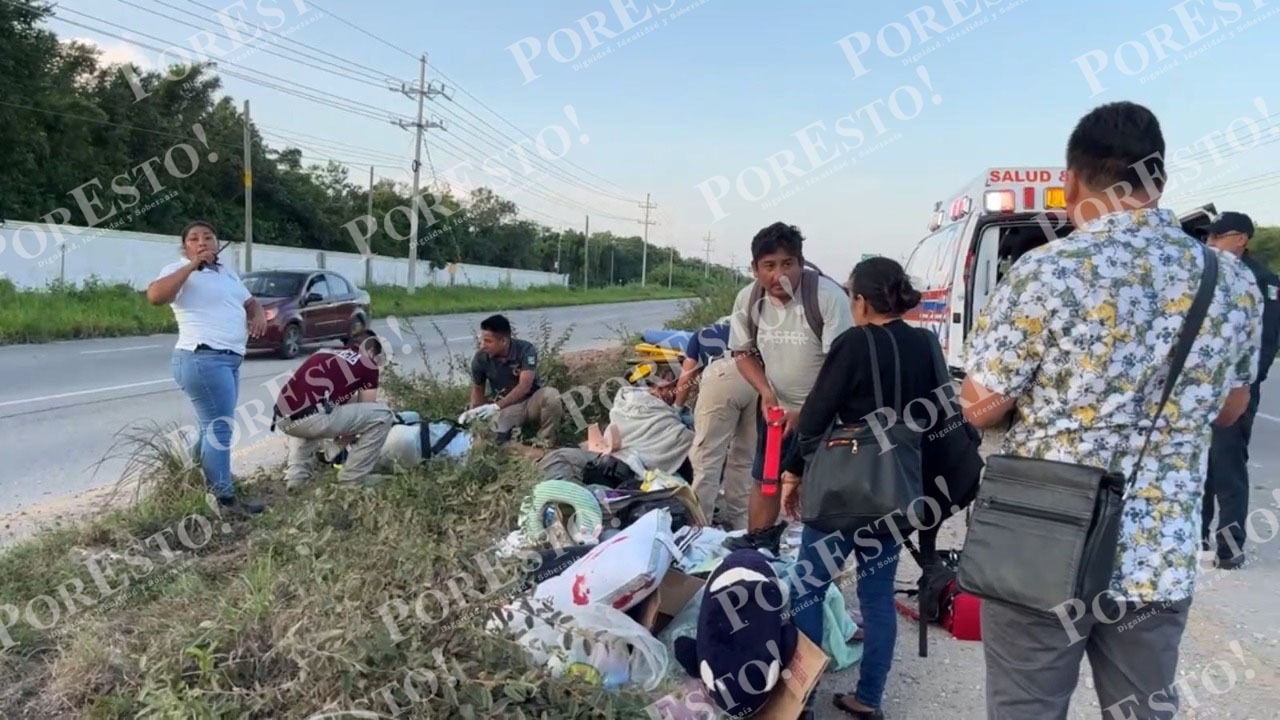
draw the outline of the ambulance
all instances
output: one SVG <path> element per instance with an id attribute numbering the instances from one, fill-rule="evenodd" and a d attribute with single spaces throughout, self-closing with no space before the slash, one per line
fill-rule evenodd
<path id="1" fill-rule="evenodd" d="M 963 378 L 961 351 L 974 319 L 986 304 L 1010 266 L 1028 251 L 1065 236 L 1073 230 L 1065 212 L 1065 167 L 992 167 L 948 199 L 936 203 L 927 236 L 917 243 L 907 262 L 906 271 L 922 295 L 922 302 L 904 318 L 913 325 L 928 328 L 938 336 L 954 378 Z M 1213 205 L 1204 205 L 1178 217 L 1185 231 L 1204 241 L 1204 229 L 1217 213 Z"/>

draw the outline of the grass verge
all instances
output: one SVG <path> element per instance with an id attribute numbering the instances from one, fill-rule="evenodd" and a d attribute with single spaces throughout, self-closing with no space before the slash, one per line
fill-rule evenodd
<path id="1" fill-rule="evenodd" d="M 268 513 L 250 520 L 223 520 L 205 505 L 199 471 L 187 465 L 155 428 L 126 437 L 144 493 L 127 506 L 36 536 L 0 554 L 0 684 L 0 718 L 225 718 L 489 717 L 640 718 L 649 699 L 629 690 L 614 694 L 570 677 L 552 678 L 512 640 L 486 631 L 483 623 L 504 602 L 519 574 L 492 554 L 493 543 L 516 525 L 520 501 L 539 478 L 531 461 L 491 449 L 474 450 L 465 464 L 442 459 L 375 490 L 343 488 L 325 480 L 297 494 L 282 493 L 279 468 L 259 472 L 254 488 L 270 504 Z M 387 385 L 396 406 L 433 418 L 455 412 L 463 389 L 438 376 L 399 376 Z M 594 388 L 621 368 L 608 366 L 619 355 L 566 358 L 544 329 L 541 349 L 551 381 Z M 495 577 L 508 579 L 475 592 L 464 590 L 482 558 L 496 565 Z M 399 600 L 428 618 L 388 624 L 381 607 Z"/>
<path id="2" fill-rule="evenodd" d="M 35 343 L 57 340 L 111 337 L 177 332 L 171 308 L 149 306 L 143 294 L 126 285 L 112 285 L 91 281 L 79 286 L 56 286 L 40 291 L 19 291 L 10 281 L 0 279 L 0 304 L 5 310 L 0 316 L 0 344 Z M 677 288 L 626 286 L 584 290 L 554 286 L 522 290 L 509 287 L 486 288 L 466 286 L 421 288 L 411 296 L 403 288 L 376 286 L 370 289 L 372 311 L 376 319 L 390 315 L 405 317 L 479 311 L 500 311 L 688 297 L 693 293 Z"/>

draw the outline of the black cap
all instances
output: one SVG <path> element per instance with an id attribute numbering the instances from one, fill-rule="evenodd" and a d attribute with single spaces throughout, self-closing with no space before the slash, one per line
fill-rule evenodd
<path id="1" fill-rule="evenodd" d="M 1248 238 L 1252 238 L 1254 231 L 1254 226 L 1249 216 L 1242 213 L 1229 211 L 1222 213 L 1212 222 L 1207 226 L 1206 230 L 1209 235 L 1219 235 L 1237 232 L 1244 234 Z"/>

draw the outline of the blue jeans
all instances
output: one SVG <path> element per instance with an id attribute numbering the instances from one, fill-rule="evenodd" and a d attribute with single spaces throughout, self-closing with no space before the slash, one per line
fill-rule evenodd
<path id="1" fill-rule="evenodd" d="M 188 397 L 196 413 L 198 425 L 197 437 L 191 450 L 193 457 L 200 462 L 209 488 L 217 498 L 230 498 L 235 494 L 231 469 L 231 445 L 233 437 L 233 424 L 238 398 L 240 368 L 243 360 L 241 355 L 211 351 L 175 350 L 171 362 L 174 379 Z"/>
<path id="2" fill-rule="evenodd" d="M 857 568 L 856 590 L 864 622 L 864 648 L 855 695 L 858 701 L 874 709 L 880 706 L 891 664 L 896 641 L 897 620 L 894 602 L 894 583 L 901 548 L 892 534 L 872 535 L 866 530 L 855 533 L 826 533 L 804 526 L 797 564 L 797 586 L 792 605 L 794 625 L 820 648 L 823 635 L 823 602 L 834 574 L 839 572 L 850 552 L 855 552 Z"/>

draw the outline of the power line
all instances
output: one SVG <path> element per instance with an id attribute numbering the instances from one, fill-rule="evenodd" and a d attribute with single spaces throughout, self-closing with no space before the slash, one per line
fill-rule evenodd
<path id="1" fill-rule="evenodd" d="M 400 52 L 413 59 L 417 60 L 419 56 L 392 43 L 381 37 L 363 29 L 351 22 L 320 6 L 315 2 L 311 0 L 307 0 L 311 6 L 320 10 L 329 16 L 355 30 L 391 48 Z"/>
<path id="2" fill-rule="evenodd" d="M 217 61 L 206 63 L 198 63 L 199 66 L 211 65 L 218 68 L 218 72 L 334 108 L 373 119 L 386 121 L 387 117 L 379 116 L 343 97 L 289 80 L 265 73 L 228 61 Z M 122 40 L 131 44 L 161 53 L 166 52 L 166 48 L 158 48 L 125 36 L 109 32 L 97 27 L 60 17 L 60 21 Z M 167 40 L 137 31 L 86 13 L 68 9 L 69 11 L 109 25 L 129 31 L 162 43 L 168 43 L 172 47 L 177 45 Z M 296 88 L 314 93 L 314 97 L 292 88 L 284 87 L 263 81 L 251 75 L 245 75 L 224 69 L 222 65 L 245 69 L 263 77 L 291 84 Z M 387 110 L 382 111 L 394 118 L 397 114 Z M 10 3 L 14 0 L 3 0 Z"/>
<path id="3" fill-rule="evenodd" d="M 380 151 L 342 143 L 314 136 L 308 136 L 301 133 L 284 132 L 261 126 L 257 126 L 261 135 L 276 138 L 295 147 L 313 146 L 328 151 L 347 152 L 352 153 L 354 157 L 364 157 L 375 162 L 402 162 L 403 158 L 390 152 Z"/>
<path id="4" fill-rule="evenodd" d="M 361 64 L 347 57 L 339 56 L 312 45 L 302 42 L 290 37 L 265 28 L 259 28 L 264 32 L 296 45 L 306 48 L 318 54 L 330 57 L 338 61 L 344 66 L 349 66 L 361 69 L 371 73 L 373 77 L 393 77 L 384 73 L 380 70 Z M 216 14 L 222 13 L 225 9 L 220 9 L 196 0 L 186 0 L 192 4 L 199 6 Z M 165 0 L 154 0 L 159 3 Z M 311 3 L 314 7 L 316 3 Z"/>
<path id="5" fill-rule="evenodd" d="M 295 50 L 285 50 L 301 56 L 306 59 L 301 60 L 280 53 L 265 47 L 255 48 L 271 55 L 349 80 L 382 87 L 388 77 L 366 73 Z M 125 4 L 203 32 L 210 32 L 207 28 L 192 23 L 140 5 L 130 0 L 117 0 Z M 160 5 L 197 18 L 206 23 L 212 23 L 217 31 L 225 29 L 204 16 L 175 6 L 163 0 L 152 0 Z M 319 65 L 327 65 L 336 69 L 329 69 Z"/>
<path id="6" fill-rule="evenodd" d="M 222 63 L 234 67 L 245 67 L 239 64 L 227 61 L 210 62 L 220 74 L 239 79 L 286 94 L 371 119 L 380 120 L 387 120 L 341 97 L 298 83 L 292 83 L 297 87 L 293 88 L 269 82 L 221 67 Z M 117 38 L 126 42 L 158 52 L 164 52 L 165 48 L 158 48 L 122 35 L 109 32 L 64 18 L 59 18 L 64 22 Z M 132 29 L 83 12 L 72 10 L 70 11 L 109 25 L 131 31 Z M 138 34 L 160 42 L 174 45 L 171 41 L 144 33 Z M 402 122 L 393 111 L 382 109 L 396 124 Z M 260 73 L 261 76 L 284 82 L 293 82 L 277 76 Z M 502 146 L 477 131 L 477 135 L 496 147 Z M 469 143 L 463 143 L 483 156 L 487 154 Z M 538 157 L 546 167 L 552 167 L 551 175 L 555 176 L 554 168 L 542 158 Z M 508 170 L 515 170 L 504 161 L 500 160 Z M 589 189 L 594 189 L 589 185 L 584 185 Z M 571 207 L 580 207 L 576 203 Z M 310 91 L 313 95 L 303 91 Z"/>
<path id="7" fill-rule="evenodd" d="M 436 66 L 431 66 L 433 70 L 460 92 L 474 101 L 480 106 L 498 118 L 528 139 L 533 139 L 526 132 L 469 92 Z M 565 163 L 600 181 L 617 189 L 626 194 L 627 190 L 593 172 L 574 163 L 566 160 Z M 627 200 L 632 199 L 628 196 Z"/>
<path id="8" fill-rule="evenodd" d="M 341 23 L 413 59 L 417 59 L 418 55 L 389 41 L 382 37 L 367 30 L 319 5 L 315 2 L 308 0 L 312 6 Z M 529 134 L 476 97 L 436 66 L 429 64 L 428 67 L 433 70 L 448 83 L 508 125 L 529 140 L 535 140 Z M 463 111 L 471 115 L 497 133 L 512 142 L 518 142 L 463 106 L 460 106 Z M 614 187 L 618 186 L 602 177 L 570 161 L 566 161 L 567 164 Z M 630 202 L 635 196 L 626 197 L 595 188 L 596 192 Z"/>

